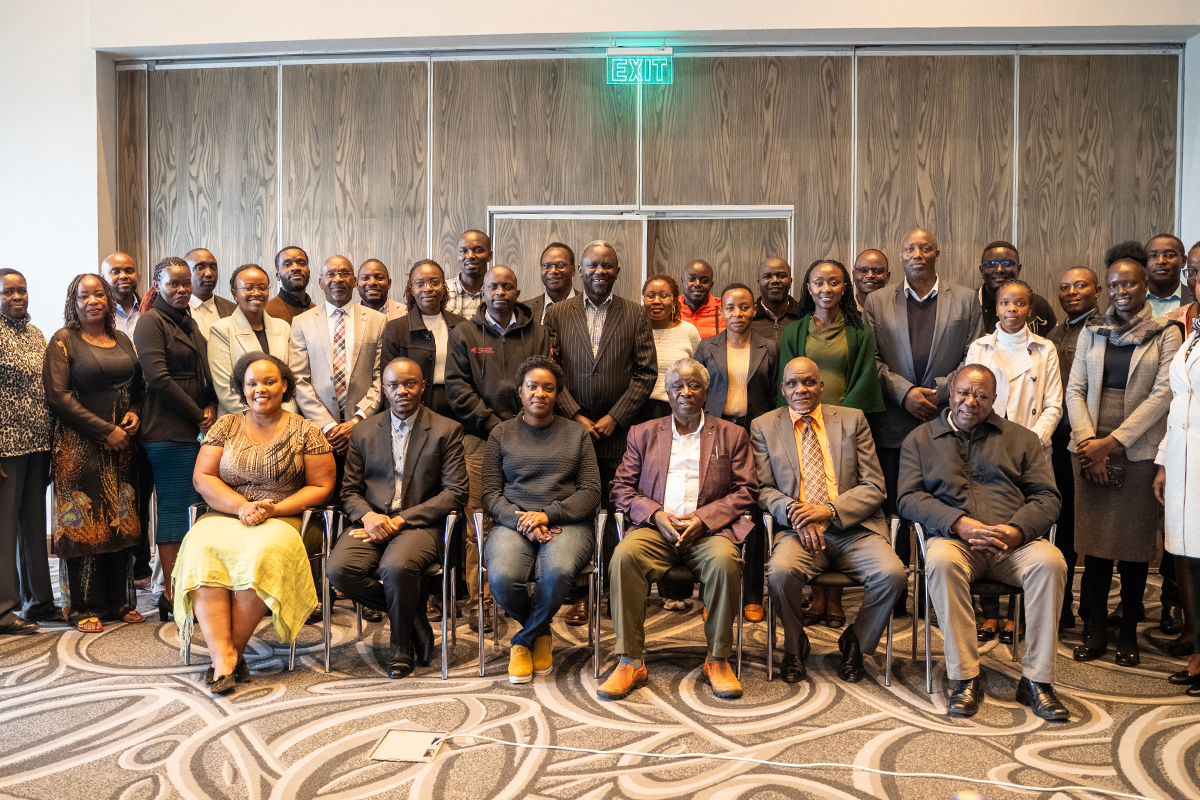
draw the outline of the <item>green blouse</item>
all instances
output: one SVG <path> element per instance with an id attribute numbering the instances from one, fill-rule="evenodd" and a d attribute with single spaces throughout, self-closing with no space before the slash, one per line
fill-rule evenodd
<path id="1" fill-rule="evenodd" d="M 884 411 L 884 404 L 875 355 L 875 341 L 870 328 L 847 326 L 841 314 L 835 324 L 824 331 L 811 324 L 811 313 L 791 324 L 785 329 L 780 340 L 780 387 L 784 368 L 791 359 L 803 356 L 811 358 L 817 363 L 826 386 L 821 401 L 833 404 L 829 394 L 834 371 L 839 374 L 842 385 L 840 405 L 858 409 L 868 414 Z M 827 364 L 817 360 L 818 354 L 824 360 L 830 353 L 810 353 L 810 344 L 821 344 L 810 335 L 810 330 L 818 335 L 827 337 L 840 327 L 837 339 L 845 342 L 846 354 L 843 369 L 827 369 Z M 780 390 L 777 394 L 777 406 L 786 405 Z"/>

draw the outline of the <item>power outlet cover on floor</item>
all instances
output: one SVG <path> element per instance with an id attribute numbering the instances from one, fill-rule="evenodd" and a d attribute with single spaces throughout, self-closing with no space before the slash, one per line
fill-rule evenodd
<path id="1" fill-rule="evenodd" d="M 370 760 L 400 762 L 432 762 L 445 744 L 439 740 L 447 734 L 440 732 L 389 729 L 378 742 L 369 757 Z"/>

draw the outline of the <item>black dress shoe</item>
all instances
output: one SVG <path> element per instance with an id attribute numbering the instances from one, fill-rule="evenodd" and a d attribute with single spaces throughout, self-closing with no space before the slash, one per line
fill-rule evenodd
<path id="1" fill-rule="evenodd" d="M 786 683 L 797 683 L 803 681 L 807 676 L 806 662 L 811 652 L 811 644 L 806 634 L 802 629 L 796 649 L 799 651 L 799 655 L 785 652 L 781 669 L 781 676 Z"/>
<path id="2" fill-rule="evenodd" d="M 305 622 L 308 625 L 318 625 L 323 624 L 323 614 L 321 606 L 319 604 L 316 609 L 309 615 Z"/>
<path id="3" fill-rule="evenodd" d="M 361 606 L 361 614 L 363 621 L 371 623 L 378 623 L 382 621 L 384 616 L 383 612 L 363 606 Z"/>
<path id="4" fill-rule="evenodd" d="M 1185 694 L 1190 697 L 1200 698 L 1200 684 L 1191 686 L 1186 690 Z"/>
<path id="5" fill-rule="evenodd" d="M 1186 668 L 1169 676 L 1167 680 L 1171 685 L 1180 685 L 1195 686 L 1200 685 L 1200 673 L 1191 675 Z"/>
<path id="6" fill-rule="evenodd" d="M 20 617 L 15 617 L 13 622 L 0 626 L 0 635 L 7 635 L 18 636 L 35 634 L 39 631 L 40 627 L 37 622 L 27 620 Z"/>
<path id="7" fill-rule="evenodd" d="M 1028 706 L 1036 716 L 1045 720 L 1055 722 L 1065 722 L 1069 720 L 1069 712 L 1063 703 L 1058 699 L 1050 683 L 1036 683 L 1023 676 L 1018 685 L 1016 692 L 1016 700 L 1023 705 Z"/>
<path id="8" fill-rule="evenodd" d="M 864 668 L 862 651 L 856 635 L 852 627 L 846 629 L 839 639 L 839 648 L 842 654 L 842 660 L 837 670 L 838 677 L 847 682 L 854 683 L 860 682 L 866 673 Z"/>
<path id="9" fill-rule="evenodd" d="M 1158 629 L 1166 635 L 1174 635 L 1180 633 L 1183 626 L 1181 617 L 1179 613 L 1181 609 L 1163 604 Z"/>
<path id="10" fill-rule="evenodd" d="M 1140 663 L 1140 654 L 1138 646 L 1135 642 L 1126 641 L 1124 642 L 1118 641 L 1114 660 L 1117 665 L 1128 667 L 1137 667 Z"/>
<path id="11" fill-rule="evenodd" d="M 412 660 L 402 657 L 390 660 L 388 666 L 388 677 L 394 680 L 406 678 L 414 671 L 414 664 Z"/>
<path id="12" fill-rule="evenodd" d="M 27 615 L 24 619 L 30 622 L 64 622 L 64 617 L 61 607 L 51 605 L 48 609 Z"/>
<path id="13" fill-rule="evenodd" d="M 419 613 L 414 618 L 412 634 L 416 663 L 422 667 L 428 667 L 437 656 L 438 652 L 432 628 L 428 619 Z"/>
<path id="14" fill-rule="evenodd" d="M 1088 662 L 1096 660 L 1104 656 L 1107 652 L 1107 643 L 1088 643 L 1084 643 L 1075 647 L 1073 653 L 1074 660 L 1082 662 Z"/>
<path id="15" fill-rule="evenodd" d="M 980 676 L 971 679 L 954 681 L 947 701 L 948 717 L 970 717 L 976 714 L 984 696 Z"/>
<path id="16" fill-rule="evenodd" d="M 159 594 L 156 600 L 156 605 L 160 622 L 168 622 L 173 616 L 173 603 L 166 598 L 165 594 Z"/>
<path id="17" fill-rule="evenodd" d="M 484 605 L 483 619 L 484 633 L 493 633 L 493 624 L 491 604 L 490 602 Z M 478 632 L 479 627 L 478 614 L 478 607 L 468 614 L 468 626 L 471 631 Z"/>

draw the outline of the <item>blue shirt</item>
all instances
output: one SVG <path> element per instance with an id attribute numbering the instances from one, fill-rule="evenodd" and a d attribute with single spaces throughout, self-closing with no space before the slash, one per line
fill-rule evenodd
<path id="1" fill-rule="evenodd" d="M 1163 317 L 1169 311 L 1179 307 L 1182 303 L 1182 283 L 1171 296 L 1160 298 L 1151 293 L 1147 292 L 1147 302 L 1152 306 L 1152 313 L 1154 317 Z"/>

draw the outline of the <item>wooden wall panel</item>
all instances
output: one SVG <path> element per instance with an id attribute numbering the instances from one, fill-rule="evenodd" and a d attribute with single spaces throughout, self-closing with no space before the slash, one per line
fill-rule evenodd
<path id="1" fill-rule="evenodd" d="M 604 58 L 506 60 L 502 61 L 443 61 L 434 63 L 433 168 L 434 260 L 454 264 L 458 238 L 465 229 L 485 229 L 488 205 L 632 204 L 636 202 L 636 87 L 606 85 Z"/>
<path id="2" fill-rule="evenodd" d="M 276 87 L 276 66 L 253 67 L 153 71 L 149 77 L 149 160 L 150 252 L 147 261 L 151 265 L 166 256 L 181 256 L 194 247 L 206 247 L 216 255 L 220 268 L 218 293 L 229 297 L 227 277 L 241 263 L 271 264 L 276 248 Z"/>
<path id="3" fill-rule="evenodd" d="M 494 263 L 509 266 L 516 273 L 523 298 L 529 299 L 545 292 L 540 280 L 540 256 L 546 245 L 553 241 L 564 242 L 575 251 L 577 263 L 586 244 L 598 240 L 608 241 L 616 248 L 621 269 L 614 292 L 621 296 L 639 303 L 642 280 L 642 220 L 595 219 L 591 220 L 534 219 L 497 219 L 493 243 Z M 458 262 L 456 258 L 440 262 L 450 274 L 457 272 Z M 580 292 L 580 283 L 577 277 L 574 281 L 575 289 Z"/>
<path id="4" fill-rule="evenodd" d="M 851 154 L 852 130 L 852 59 L 848 57 L 773 57 L 677 58 L 673 85 L 643 87 L 643 201 L 647 204 L 733 204 L 742 205 L 787 204 L 796 205 L 795 261 L 806 264 L 819 257 L 850 258 Z M 728 254 L 733 265 L 759 260 L 762 247 L 779 248 L 776 240 L 771 239 Z M 712 228 L 702 236 L 710 242 L 720 238 L 721 223 L 701 223 L 693 229 Z M 717 273 L 718 285 L 735 276 Z M 774 254 L 786 257 L 786 246 Z"/>
<path id="5" fill-rule="evenodd" d="M 146 247 L 146 203 L 147 197 L 146 174 L 147 145 L 146 114 L 147 72 L 142 70 L 118 72 L 117 77 L 118 92 L 117 113 L 117 249 L 133 257 L 142 276 L 148 269 Z"/>
<path id="6" fill-rule="evenodd" d="M 1022 56 L 1020 76 L 1020 135 L 1018 243 L 1026 270 L 1037 277 L 1038 287 L 1055 287 L 1064 270 L 1080 264 L 1102 271 L 1104 252 L 1110 245 L 1131 238 L 1144 242 L 1156 233 L 1174 232 L 1175 205 L 1178 57 L 1173 55 Z"/>
<path id="7" fill-rule="evenodd" d="M 651 220 L 648 224 L 648 273 L 665 272 L 682 283 L 684 266 L 693 259 L 704 259 L 714 268 L 714 291 L 719 292 L 725 285 L 735 282 L 745 283 L 757 291 L 757 273 L 759 262 L 770 256 L 787 257 L 787 219 L 712 219 L 706 220 Z M 793 265 L 798 280 L 809 262 Z"/>
<path id="8" fill-rule="evenodd" d="M 858 124 L 857 249 L 877 248 L 886 253 L 892 263 L 893 281 L 902 280 L 899 258 L 901 237 L 918 226 L 933 231 L 940 245 L 939 275 L 972 288 L 979 285 L 978 265 L 983 246 L 996 239 L 1009 239 L 1012 233 L 1014 62 L 1013 56 L 975 56 L 873 56 L 859 58 Z"/>
<path id="9" fill-rule="evenodd" d="M 393 275 L 392 297 L 403 298 L 403 277 L 414 260 L 426 257 L 427 64 L 422 62 L 284 66 L 283 71 L 283 240 L 304 247 L 315 265 L 333 254 L 346 255 L 357 266 L 368 258 L 378 258 L 388 265 Z"/>

